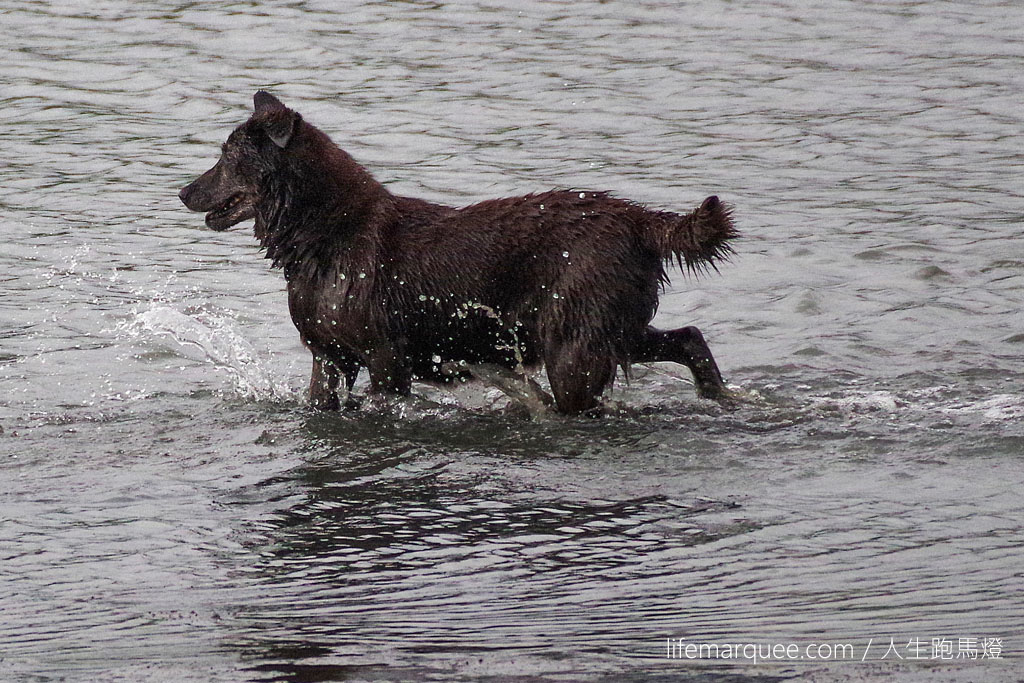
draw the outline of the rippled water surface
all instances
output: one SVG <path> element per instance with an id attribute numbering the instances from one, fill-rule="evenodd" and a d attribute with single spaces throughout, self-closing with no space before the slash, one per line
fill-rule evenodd
<path id="1" fill-rule="evenodd" d="M 15 681 L 554 681 L 1017 680 L 1024 663 L 1024 396 L 1024 107 L 1024 7 L 1010 0 L 963 2 L 619 2 L 56 2 L 0 1 L 0 282 L 0 679 Z M 731 385 L 748 397 L 733 410 L 697 399 L 683 367 L 639 367 L 630 385 L 617 385 L 603 419 L 527 418 L 492 388 L 417 388 L 414 400 L 341 415 L 313 415 L 302 396 L 310 362 L 287 316 L 283 278 L 261 258 L 248 227 L 214 234 L 178 203 L 176 190 L 213 163 L 219 142 L 248 115 L 252 93 L 269 87 L 399 192 L 454 204 L 560 186 L 607 189 L 659 208 L 687 209 L 714 192 L 732 203 L 744 238 L 723 272 L 696 279 L 677 273 L 662 300 L 659 326 L 701 325 Z M 677 644 L 853 644 L 855 657 L 761 662 L 670 656 Z"/>

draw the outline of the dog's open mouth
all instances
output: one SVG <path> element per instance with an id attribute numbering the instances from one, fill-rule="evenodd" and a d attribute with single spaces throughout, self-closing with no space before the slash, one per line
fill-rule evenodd
<path id="1" fill-rule="evenodd" d="M 254 217 L 255 212 L 252 200 L 246 193 L 235 193 L 225 203 L 207 213 L 205 219 L 206 226 L 211 229 L 219 231 L 224 230 L 243 221 Z"/>

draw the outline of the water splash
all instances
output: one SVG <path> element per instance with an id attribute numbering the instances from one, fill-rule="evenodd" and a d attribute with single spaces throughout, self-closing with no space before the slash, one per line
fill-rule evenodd
<path id="1" fill-rule="evenodd" d="M 841 396 L 807 397 L 810 405 L 819 408 L 847 413 L 877 412 L 884 413 L 893 413 L 909 405 L 907 401 L 890 391 L 882 390 L 846 390 Z"/>
<path id="2" fill-rule="evenodd" d="M 982 397 L 967 398 L 948 385 L 904 390 L 869 390 L 847 389 L 837 395 L 807 397 L 808 407 L 814 410 L 834 411 L 844 415 L 868 414 L 899 415 L 908 420 L 960 420 L 990 424 L 1012 424 L 1024 417 L 1024 398 L 1014 394 L 994 394 Z"/>
<path id="3" fill-rule="evenodd" d="M 449 372 L 456 373 L 459 367 L 469 371 L 472 375 L 498 390 L 525 409 L 532 419 L 536 419 L 547 415 L 555 400 L 531 377 L 525 365 L 518 333 L 519 321 L 512 324 L 506 323 L 498 312 L 490 306 L 477 302 L 469 301 L 460 306 L 455 315 L 461 318 L 467 317 L 471 311 L 477 311 L 494 320 L 512 336 L 512 344 L 495 343 L 494 349 L 501 351 L 511 351 L 515 360 L 515 368 L 507 369 L 490 363 L 468 364 L 451 363 L 446 365 Z"/>
<path id="4" fill-rule="evenodd" d="M 983 422 L 988 423 L 1007 423 L 1021 420 L 1024 416 L 1024 399 L 1018 395 L 997 394 L 987 398 L 971 402 L 957 401 L 952 404 L 941 408 L 942 412 L 950 416 L 980 415 Z"/>
<path id="5" fill-rule="evenodd" d="M 169 337 L 182 346 L 198 348 L 216 369 L 225 373 L 231 381 L 233 393 L 245 399 L 282 401 L 294 398 L 294 392 L 272 372 L 249 341 L 238 331 L 235 321 L 229 317 L 201 310 L 185 312 L 166 305 L 157 305 L 137 314 L 121 328 L 134 337 L 141 339 L 154 336 Z"/>

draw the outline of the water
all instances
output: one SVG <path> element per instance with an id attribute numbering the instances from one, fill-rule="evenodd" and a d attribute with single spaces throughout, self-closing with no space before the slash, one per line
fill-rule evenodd
<path id="1" fill-rule="evenodd" d="M 532 681 L 1018 680 L 1024 646 L 1023 512 L 1024 177 L 1023 173 L 1024 9 L 1014 2 L 604 2 L 503 3 L 1 3 L 0 241 L 0 680 L 168 681 L 455 680 Z M 213 234 L 179 204 L 176 190 L 208 166 L 260 87 L 271 88 L 398 191 L 456 204 L 559 186 L 608 189 L 659 208 L 687 209 L 714 192 L 733 204 L 745 238 L 722 273 L 695 279 L 678 273 L 662 301 L 659 326 L 701 325 L 730 383 L 749 398 L 733 411 L 697 399 L 682 367 L 654 365 L 614 391 L 609 415 L 601 420 L 529 419 L 488 386 L 449 392 L 418 386 L 415 400 L 339 416 L 310 414 L 302 397 L 310 362 L 288 318 L 281 274 L 268 270 L 248 229 Z M 853 644 L 855 657 L 760 662 L 667 656 L 683 644 Z"/>

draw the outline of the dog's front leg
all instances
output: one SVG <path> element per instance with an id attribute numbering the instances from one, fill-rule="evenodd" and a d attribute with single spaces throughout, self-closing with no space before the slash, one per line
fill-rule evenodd
<path id="1" fill-rule="evenodd" d="M 349 409 L 357 408 L 359 403 L 352 393 L 352 389 L 358 375 L 360 368 L 359 360 L 353 356 L 345 355 L 335 355 L 329 358 L 324 355 L 314 353 L 309 392 L 309 402 L 312 407 L 319 410 L 338 410 L 340 406 L 338 391 L 341 377 L 344 376 L 347 395 L 344 406 Z"/>
<path id="2" fill-rule="evenodd" d="M 337 411 L 340 407 L 337 391 L 341 374 L 338 367 L 325 357 L 314 353 L 313 358 L 313 364 L 309 389 L 309 405 L 318 410 Z"/>

